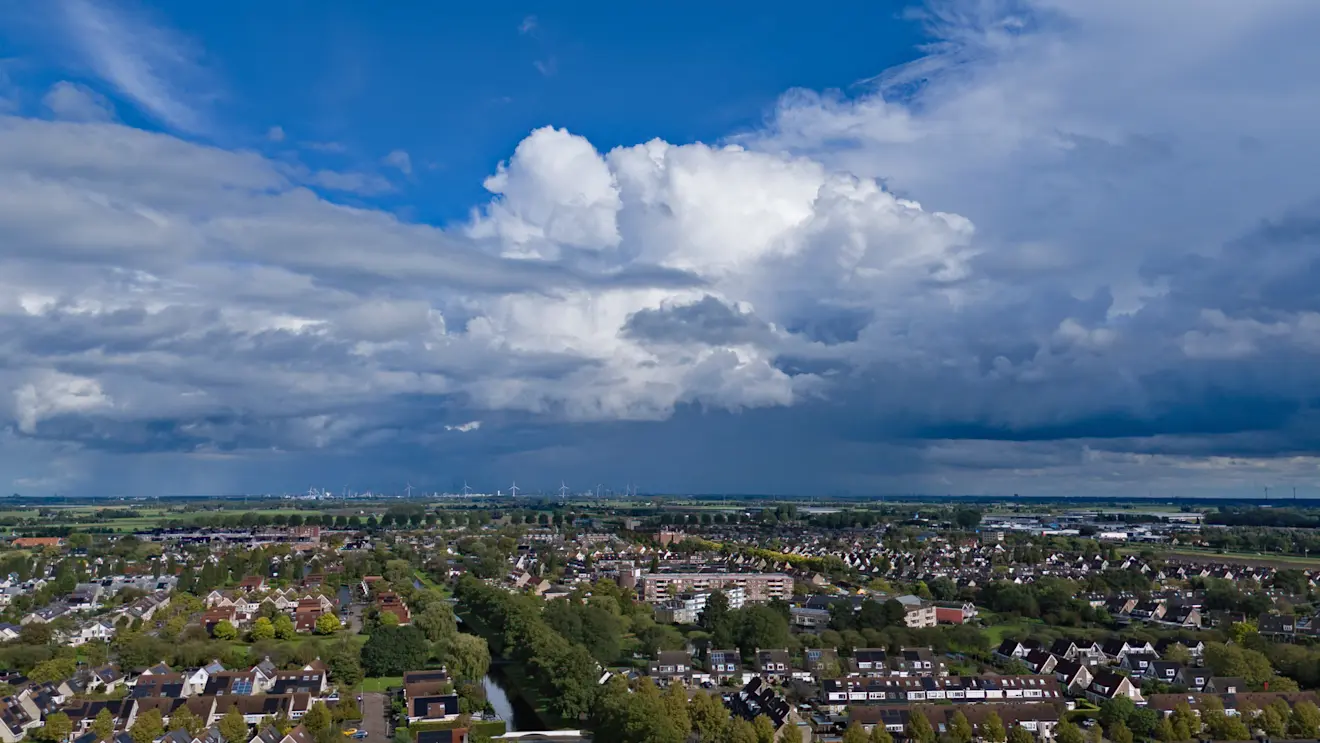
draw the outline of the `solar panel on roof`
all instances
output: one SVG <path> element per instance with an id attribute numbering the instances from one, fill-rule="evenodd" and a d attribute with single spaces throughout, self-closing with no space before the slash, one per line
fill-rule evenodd
<path id="1" fill-rule="evenodd" d="M 242 680 L 235 681 L 232 687 L 232 693 L 237 694 L 246 695 L 251 694 L 253 686 L 252 680 L 244 679 Z"/>

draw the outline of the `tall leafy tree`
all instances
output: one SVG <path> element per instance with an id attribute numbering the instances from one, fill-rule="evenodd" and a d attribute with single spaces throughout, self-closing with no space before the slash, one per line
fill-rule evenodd
<path id="1" fill-rule="evenodd" d="M 1075 724 L 1065 719 L 1061 721 L 1055 729 L 1054 735 L 1056 743 L 1085 743 L 1084 736 L 1081 729 Z"/>
<path id="2" fill-rule="evenodd" d="M 727 619 L 730 610 L 727 596 L 723 591 L 715 590 L 709 596 L 699 618 L 699 623 L 704 630 L 711 631 Z"/>
<path id="3" fill-rule="evenodd" d="M 219 721 L 218 728 L 220 733 L 227 743 L 246 743 L 248 739 L 248 726 L 237 706 L 231 706 L 229 710 Z"/>
<path id="4" fill-rule="evenodd" d="M 251 637 L 254 641 L 275 639 L 275 627 L 269 618 L 265 617 L 259 617 L 254 621 L 250 633 Z"/>
<path id="5" fill-rule="evenodd" d="M 413 622 L 426 636 L 431 643 L 439 642 L 458 633 L 456 618 L 452 609 L 447 603 L 441 602 L 429 604 L 424 611 L 415 616 Z"/>
<path id="6" fill-rule="evenodd" d="M 272 621 L 273 630 L 276 638 L 283 640 L 293 640 L 296 636 L 296 630 L 292 620 L 287 614 L 281 614 Z"/>
<path id="7" fill-rule="evenodd" d="M 1297 737 L 1316 738 L 1320 733 L 1320 709 L 1312 702 L 1304 700 L 1293 706 L 1289 727 L 1289 731 Z"/>
<path id="8" fill-rule="evenodd" d="M 458 680 L 478 681 L 488 672 L 491 661 L 489 648 L 485 640 L 477 636 L 464 633 L 456 633 L 440 642 L 440 655 L 451 675 Z"/>
<path id="9" fill-rule="evenodd" d="M 853 721 L 846 729 L 842 737 L 842 743 L 869 743 L 869 737 L 860 723 Z"/>
<path id="10" fill-rule="evenodd" d="M 683 733 L 685 737 L 692 732 L 693 724 L 688 709 L 688 694 L 682 683 L 671 683 L 662 696 L 666 713 Z"/>
<path id="11" fill-rule="evenodd" d="M 921 711 L 914 710 L 910 716 L 905 732 L 908 739 L 917 743 L 935 743 L 936 735 L 929 721 Z"/>
<path id="12" fill-rule="evenodd" d="M 192 713 L 186 705 L 182 705 L 171 714 L 169 722 L 169 730 L 175 730 L 182 729 L 188 732 L 189 735 L 196 736 L 204 727 L 204 721 L 196 715 Z"/>
<path id="13" fill-rule="evenodd" d="M 710 694 L 698 690 L 693 696 L 689 704 L 689 713 L 693 729 L 698 735 L 701 740 L 720 741 L 726 737 L 730 721 L 730 716 L 727 710 L 717 698 Z"/>
<path id="14" fill-rule="evenodd" d="M 42 739 L 55 743 L 61 743 L 67 739 L 73 730 L 72 722 L 66 713 L 56 712 L 47 716 L 43 726 L 40 730 Z"/>
<path id="15" fill-rule="evenodd" d="M 164 735 L 165 731 L 161 712 L 157 709 L 151 709 L 137 716 L 129 731 L 134 743 L 150 743 Z"/>
<path id="16" fill-rule="evenodd" d="M 361 666 L 368 676 L 397 676 L 407 671 L 423 668 L 430 654 L 430 648 L 423 633 L 413 626 L 391 627 L 382 625 L 375 631 L 364 645 L 361 652 Z"/>
<path id="17" fill-rule="evenodd" d="M 319 635 L 331 635 L 338 631 L 342 628 L 342 624 L 338 617 L 332 612 L 326 612 L 316 619 L 314 626 L 314 632 Z"/>
<path id="18" fill-rule="evenodd" d="M 1008 735 L 1008 743 L 1034 743 L 1034 739 L 1031 733 L 1021 726 L 1015 724 L 1010 729 Z M 1128 743 L 1132 743 L 1129 739 Z"/>
<path id="19" fill-rule="evenodd" d="M 115 724 L 115 720 L 108 708 L 103 707 L 98 713 L 94 719 L 90 727 L 90 732 L 94 735 L 97 741 L 108 741 L 114 732 Z"/>
<path id="20" fill-rule="evenodd" d="M 973 730 L 971 724 L 961 710 L 955 712 L 950 721 L 949 730 L 950 737 L 957 743 L 971 743 L 973 736 Z"/>

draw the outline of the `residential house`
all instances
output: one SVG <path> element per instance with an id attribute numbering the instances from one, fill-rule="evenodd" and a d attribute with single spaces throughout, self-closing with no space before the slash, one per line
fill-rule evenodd
<path id="1" fill-rule="evenodd" d="M 728 703 L 731 713 L 752 722 L 758 717 L 764 716 L 768 718 L 771 727 L 777 734 L 793 717 L 793 707 L 768 684 L 760 678 L 753 678 L 738 692 L 730 696 Z"/>
<path id="2" fill-rule="evenodd" d="M 1138 704 L 1144 701 L 1139 686 L 1135 685 L 1131 679 L 1109 670 L 1102 669 L 1095 672 L 1092 682 L 1085 690 L 1085 696 L 1094 703 L 1101 704 L 1111 699 L 1121 696 L 1125 696 Z"/>
<path id="3" fill-rule="evenodd" d="M 1147 600 L 1138 602 L 1129 613 L 1133 619 L 1156 621 L 1161 620 L 1165 615 L 1167 608 L 1163 602 Z"/>
<path id="4" fill-rule="evenodd" d="M 396 593 L 384 591 L 377 594 L 376 604 L 378 611 L 383 614 L 388 613 L 396 616 L 400 625 L 407 625 L 411 623 L 411 616 L 408 608 Z"/>
<path id="5" fill-rule="evenodd" d="M 1194 691 L 1202 691 L 1210 679 L 1210 669 L 1194 667 L 1183 667 L 1175 677 L 1174 683 Z"/>
<path id="6" fill-rule="evenodd" d="M 918 704 L 912 705 L 854 706 L 846 708 L 848 722 L 856 722 L 869 732 L 878 724 L 895 735 L 903 733 L 913 713 L 919 712 L 930 722 L 938 737 L 949 733 L 954 713 L 961 712 L 973 727 L 974 733 L 983 734 L 982 727 L 992 712 L 998 716 L 1005 728 L 1018 724 L 1043 740 L 1050 740 L 1062 714 L 1061 706 L 1057 703 L 1032 702 L 1012 704 L 940 705 Z"/>
<path id="7" fill-rule="evenodd" d="M 678 650 L 676 651 L 660 651 L 657 656 L 649 665 L 649 676 L 660 685 L 666 685 L 675 680 L 683 682 L 691 675 L 693 668 L 691 656 L 687 651 Z"/>
<path id="8" fill-rule="evenodd" d="M 1243 679 L 1239 677 L 1225 677 L 1211 676 L 1206 682 L 1201 690 L 1205 693 L 1214 694 L 1235 694 L 1248 691 L 1249 687 Z"/>
<path id="9" fill-rule="evenodd" d="M 1033 649 L 1019 660 L 1033 673 L 1038 674 L 1051 674 L 1058 662 L 1058 657 L 1046 651 L 1038 649 Z"/>
<path id="10" fill-rule="evenodd" d="M 721 682 L 728 680 L 741 680 L 742 671 L 740 654 L 737 650 L 723 649 L 709 649 L 706 655 L 706 671 L 714 681 Z"/>
<path id="11" fill-rule="evenodd" d="M 809 677 L 818 679 L 822 678 L 837 677 L 843 669 L 836 650 L 832 648 L 811 648 L 803 650 L 803 669 Z"/>
<path id="12" fill-rule="evenodd" d="M 1152 661 L 1148 665 L 1142 675 L 1145 678 L 1151 679 L 1170 684 L 1176 684 L 1180 674 L 1185 669 L 1181 663 L 1169 661 Z"/>
<path id="13" fill-rule="evenodd" d="M 755 669 L 759 677 L 772 683 L 779 683 L 791 676 L 792 670 L 792 661 L 787 649 L 767 649 L 765 650 L 757 650 L 754 657 Z"/>
<path id="14" fill-rule="evenodd" d="M 185 691 L 188 696 L 204 693 L 211 674 L 219 673 L 225 670 L 218 660 L 214 660 L 210 663 L 186 674 Z"/>
<path id="15" fill-rule="evenodd" d="M 1093 676 L 1088 666 L 1076 660 L 1059 660 L 1055 665 L 1053 670 L 1055 677 L 1064 687 L 1070 695 L 1081 695 L 1093 680 Z"/>
<path id="16" fill-rule="evenodd" d="M 107 642 L 115 636 L 117 629 L 112 623 L 102 620 L 94 620 L 85 623 L 65 635 L 64 644 L 75 647 L 83 645 L 89 642 Z"/>
<path id="17" fill-rule="evenodd" d="M 1129 671 L 1134 675 L 1144 675 L 1148 667 L 1153 663 L 1159 661 L 1159 656 L 1153 652 L 1146 652 L 1133 652 L 1124 654 L 1120 667 Z"/>
<path id="18" fill-rule="evenodd" d="M 1202 625 L 1202 615 L 1198 607 L 1184 605 L 1170 609 L 1163 619 L 1165 623 L 1182 627 L 1199 629 Z"/>
<path id="19" fill-rule="evenodd" d="M 446 672 L 442 670 L 412 672 L 406 673 L 403 678 L 405 708 L 409 723 L 447 721 L 455 719 L 459 716 L 458 696 L 452 692 L 452 685 Z"/>
<path id="20" fill-rule="evenodd" d="M 250 592 L 259 592 L 265 590 L 266 584 L 264 576 L 255 575 L 253 576 L 245 576 L 239 583 L 237 587 L 239 591 Z"/>
<path id="21" fill-rule="evenodd" d="M 416 736 L 416 743 L 469 743 L 469 729 L 465 728 L 449 728 L 451 729 L 433 730 L 427 730 L 419 731 Z"/>

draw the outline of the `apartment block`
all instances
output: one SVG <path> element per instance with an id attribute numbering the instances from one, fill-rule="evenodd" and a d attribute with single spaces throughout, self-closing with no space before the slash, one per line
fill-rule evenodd
<path id="1" fill-rule="evenodd" d="M 643 576 L 644 599 L 649 602 L 657 602 L 686 593 L 709 592 L 716 590 L 731 592 L 735 589 L 741 589 L 745 602 L 762 602 L 778 598 L 787 600 L 793 595 L 794 583 L 792 577 L 781 573 L 742 573 L 712 572 L 708 573 L 654 573 Z"/>

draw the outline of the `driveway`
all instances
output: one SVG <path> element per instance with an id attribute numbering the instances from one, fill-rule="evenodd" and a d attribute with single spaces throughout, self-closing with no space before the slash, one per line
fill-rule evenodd
<path id="1" fill-rule="evenodd" d="M 387 697 L 384 693 L 363 693 L 362 698 L 361 709 L 363 717 L 360 729 L 368 731 L 367 743 L 390 743 L 391 739 L 387 717 L 388 710 Z"/>

